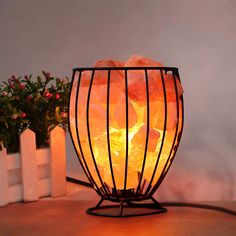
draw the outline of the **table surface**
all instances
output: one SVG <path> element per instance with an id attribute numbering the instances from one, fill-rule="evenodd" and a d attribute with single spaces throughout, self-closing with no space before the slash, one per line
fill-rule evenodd
<path id="1" fill-rule="evenodd" d="M 39 201 L 30 203 L 18 203 L 12 204 L 6 207 L 0 208 L 0 236 L 23 235 L 65 235 L 94 236 L 113 235 L 117 236 L 134 235 L 148 236 L 156 235 L 165 236 L 174 235 L 195 236 L 209 235 L 220 236 L 229 235 L 236 236 L 236 217 L 225 213 L 209 210 L 190 208 L 169 207 L 167 213 L 163 214 L 121 219 L 100 217 L 89 215 L 84 212 L 87 208 L 95 205 L 99 199 L 96 194 L 92 189 L 67 182 L 67 196 L 55 199 L 49 198 L 43 198 Z M 236 210 L 236 202 L 207 202 L 206 204 L 216 205 Z"/>

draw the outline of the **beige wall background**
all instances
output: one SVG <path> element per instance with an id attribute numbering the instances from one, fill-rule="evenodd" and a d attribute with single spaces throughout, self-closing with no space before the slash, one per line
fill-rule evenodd
<path id="1" fill-rule="evenodd" d="M 39 0 L 0 0 L 0 80 L 6 80 L 11 74 L 22 75 L 30 73 L 35 75 L 44 69 L 60 77 L 67 76 L 71 77 L 73 67 L 91 66 L 97 59 L 110 58 L 124 60 L 133 54 L 139 54 L 159 60 L 166 65 L 179 67 L 180 73 L 185 91 L 185 129 L 179 150 L 171 169 L 157 194 L 161 200 L 179 200 L 183 201 L 202 200 L 236 200 L 236 77 L 236 0 L 147 0 L 143 1 L 127 0 L 112 1 L 106 0 Z M 73 176 L 84 178 L 68 138 L 68 173 Z"/>

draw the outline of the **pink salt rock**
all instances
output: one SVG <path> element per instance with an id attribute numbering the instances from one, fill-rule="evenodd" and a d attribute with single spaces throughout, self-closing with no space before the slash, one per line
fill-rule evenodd
<path id="1" fill-rule="evenodd" d="M 89 109 L 89 124 L 91 132 L 91 133 L 93 136 L 97 135 L 101 135 L 105 130 L 106 132 L 106 112 L 104 108 L 101 104 L 90 104 Z"/>
<path id="2" fill-rule="evenodd" d="M 130 83 L 128 87 L 128 94 L 131 99 L 135 102 L 142 106 L 146 104 L 147 102 L 146 82 L 146 79 L 144 79 L 142 74 L 138 74 L 140 75 L 135 75 L 133 78 L 133 83 Z M 150 76 L 148 79 L 148 91 L 149 101 L 152 102 L 156 100 L 157 100 L 158 95 L 157 88 L 157 84 L 154 78 Z"/>
<path id="3" fill-rule="evenodd" d="M 93 81 L 93 85 L 107 84 L 108 76 L 108 70 L 95 70 L 94 73 Z M 94 65 L 94 67 L 123 67 L 124 63 L 125 62 L 110 60 L 99 60 L 101 61 L 97 61 Z M 110 82 L 113 83 L 119 83 L 123 81 L 124 79 L 124 71 L 120 70 L 111 70 L 110 75 Z M 81 75 L 81 77 L 80 86 L 84 86 L 83 87 L 91 85 L 90 84 L 90 83 L 92 75 L 92 71 L 83 71 Z"/>
<path id="4" fill-rule="evenodd" d="M 129 96 L 132 100 L 136 102 L 140 105 L 145 105 L 147 97 L 146 96 L 146 78 L 145 71 L 143 70 L 129 70 L 128 72 Z M 140 56 L 134 55 L 136 56 L 131 56 L 129 60 L 126 62 L 125 66 L 130 67 L 162 67 L 163 65 L 159 62 L 155 61 L 151 59 Z M 158 94 L 157 91 L 157 85 L 156 80 L 157 82 L 160 77 L 160 71 L 156 70 L 149 70 L 148 69 L 147 74 L 149 89 L 149 100 L 153 101 L 153 100 L 157 99 Z"/>
<path id="5" fill-rule="evenodd" d="M 162 130 L 164 129 L 165 113 L 165 109 L 164 102 L 160 101 L 156 101 L 158 102 L 153 103 L 150 108 L 150 119 L 151 127 Z M 166 130 L 170 131 L 174 129 L 176 127 L 177 121 L 177 109 L 176 102 L 168 102 L 167 105 L 167 117 Z"/>
<path id="6" fill-rule="evenodd" d="M 134 55 L 128 59 L 128 60 L 125 65 L 125 67 L 163 67 L 163 65 L 159 62 L 142 56 Z M 129 82 L 129 84 L 136 80 L 135 77 L 136 77 L 135 74 L 142 74 L 143 79 L 145 79 L 145 77 L 144 70 L 130 70 L 129 73 L 130 77 Z M 160 71 L 156 70 L 148 70 L 148 77 L 150 77 L 155 78 L 155 77 L 159 78 L 160 76 Z"/>
<path id="7" fill-rule="evenodd" d="M 164 79 L 165 86 L 166 92 L 166 94 L 167 102 L 172 101 L 176 101 L 176 93 L 175 88 L 174 79 L 172 74 L 165 74 L 167 75 L 163 75 Z M 164 101 L 164 95 L 163 86 L 161 78 L 160 77 L 157 81 L 157 86 L 158 100 L 160 100 Z M 176 77 L 176 83 L 178 95 L 179 98 L 183 93 L 183 89 L 178 79 Z"/>
<path id="8" fill-rule="evenodd" d="M 114 108 L 114 116 L 113 120 L 115 120 L 120 128 L 126 128 L 126 98 L 125 94 L 121 94 L 121 95 Z M 129 99 L 128 102 L 128 115 L 129 127 L 131 127 L 135 125 L 138 119 L 138 117 L 134 108 Z"/>
<path id="9" fill-rule="evenodd" d="M 107 89 L 108 85 L 106 84 L 93 84 L 91 88 L 90 99 L 90 103 L 92 103 L 97 104 L 95 103 L 102 104 L 106 109 L 107 99 Z M 113 104 L 117 103 L 118 100 L 122 93 L 123 95 L 124 91 L 124 85 L 121 83 L 111 83 L 110 85 L 110 89 L 109 104 Z M 80 87 L 79 88 L 79 98 L 78 96 L 79 103 L 84 105 L 85 107 L 87 103 L 89 87 L 87 86 L 82 86 Z M 72 91 L 76 91 L 77 88 L 74 88 L 73 86 Z"/>
<path id="10" fill-rule="evenodd" d="M 133 145 L 137 145 L 144 148 L 145 147 L 145 143 L 147 132 L 147 126 L 145 125 L 143 125 L 134 136 L 131 142 Z M 150 152 L 154 152 L 157 146 L 158 141 L 160 136 L 160 133 L 156 130 L 152 129 L 154 128 L 149 128 L 149 134 L 148 147 L 148 151 Z"/>
<path id="11" fill-rule="evenodd" d="M 125 62 L 110 60 L 98 60 L 94 65 L 94 67 L 123 67 L 124 63 Z M 105 84 L 107 83 L 108 75 L 108 71 L 106 70 L 95 70 L 94 79 L 94 84 Z M 111 70 L 110 73 L 110 82 L 113 83 L 118 83 L 122 81 L 123 81 L 124 75 L 124 71 L 120 70 Z"/>
<path id="12" fill-rule="evenodd" d="M 81 75 L 80 83 L 80 87 L 88 87 L 90 85 L 91 77 L 92 74 L 91 71 L 83 71 Z"/>
<path id="13" fill-rule="evenodd" d="M 125 63 L 121 61 L 113 60 L 107 59 L 109 60 L 102 60 L 96 61 L 96 64 L 95 62 L 94 67 L 123 67 Z"/>
<path id="14" fill-rule="evenodd" d="M 116 103 L 121 95 L 122 94 L 124 93 L 124 85 L 120 83 L 114 83 L 116 84 L 111 83 L 110 86 L 109 104 L 113 104 Z M 96 94 L 97 99 L 100 103 L 105 104 L 107 104 L 107 100 L 108 92 L 107 94 L 108 85 L 106 84 L 102 84 L 98 85 L 96 84 L 92 86 L 92 92 L 93 90 L 95 95 Z"/>
<path id="15" fill-rule="evenodd" d="M 89 123 L 90 133 L 92 137 L 99 136 L 97 135 L 102 135 L 106 130 L 106 111 L 102 105 L 100 104 L 93 104 L 91 103 L 89 107 Z M 78 121 L 79 131 L 81 134 L 81 135 L 86 137 L 87 136 L 86 109 L 86 105 L 79 104 L 78 115 Z"/>
<path id="16" fill-rule="evenodd" d="M 128 73 L 129 95 L 131 99 L 137 102 L 141 105 L 145 104 L 146 94 L 146 80 L 144 70 L 129 70 Z M 147 71 L 149 86 L 149 97 L 151 102 L 158 100 L 164 100 L 164 95 L 161 74 L 159 70 L 149 70 Z M 140 56 L 132 56 L 127 62 L 124 66 L 131 67 L 146 67 L 144 66 L 153 67 L 162 67 L 163 65 L 159 62 L 155 61 L 151 59 Z M 172 74 L 164 74 L 164 71 L 163 74 L 166 90 L 167 102 L 176 100 L 175 88 L 174 83 L 174 79 Z M 178 79 L 176 79 L 177 90 L 178 92 L 178 98 L 183 94 L 183 89 Z"/>
<path id="17" fill-rule="evenodd" d="M 150 67 L 163 67 L 163 65 L 159 62 L 152 59 L 147 58 L 142 56 L 136 55 L 132 55 L 134 56 L 131 56 L 125 64 L 124 66 L 127 67 L 145 67 L 143 66 Z"/>

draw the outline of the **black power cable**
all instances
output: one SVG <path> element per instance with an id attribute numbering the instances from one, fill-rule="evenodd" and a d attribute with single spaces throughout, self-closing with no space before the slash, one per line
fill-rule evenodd
<path id="1" fill-rule="evenodd" d="M 163 202 L 159 203 L 163 206 L 174 207 L 187 207 L 203 209 L 212 210 L 221 212 L 236 216 L 236 211 L 234 211 L 230 209 L 222 207 L 210 205 L 204 204 L 192 203 L 176 202 Z"/>

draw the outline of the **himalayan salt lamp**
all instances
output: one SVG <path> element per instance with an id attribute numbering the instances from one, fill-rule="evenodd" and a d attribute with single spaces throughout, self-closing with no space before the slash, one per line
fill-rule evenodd
<path id="1" fill-rule="evenodd" d="M 144 204 L 138 205 L 134 202 L 150 199 L 154 203 L 150 205 L 155 209 L 155 213 L 167 211 L 157 203 L 153 195 L 163 180 L 175 156 L 182 132 L 183 126 L 183 92 L 177 68 L 165 67 L 159 62 L 140 56 L 133 56 L 125 62 L 110 60 L 103 60 L 96 62 L 92 68 L 74 68 L 73 80 L 70 98 L 69 121 L 70 133 L 79 159 L 86 175 L 101 199 L 97 206 L 86 211 L 91 214 L 120 217 L 137 215 L 135 214 L 123 214 L 124 202 L 129 207 L 151 207 Z M 120 203 L 118 215 L 98 211 L 115 206 L 100 206 L 103 200 L 108 200 Z"/>

